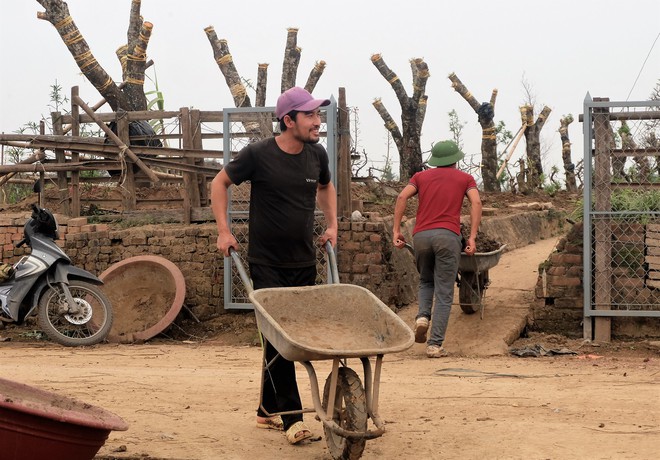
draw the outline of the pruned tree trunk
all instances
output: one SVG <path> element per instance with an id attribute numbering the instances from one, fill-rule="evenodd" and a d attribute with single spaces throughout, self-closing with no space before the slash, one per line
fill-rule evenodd
<path id="1" fill-rule="evenodd" d="M 571 159 L 571 145 L 568 130 L 569 125 L 575 120 L 570 114 L 564 117 L 560 121 L 560 126 L 559 131 L 562 143 L 562 156 L 565 174 L 566 190 L 570 192 L 577 192 L 577 187 L 575 173 L 575 166 Z"/>
<path id="2" fill-rule="evenodd" d="M 478 120 L 482 130 L 482 136 L 481 149 L 482 159 L 481 172 L 483 183 L 484 191 L 489 192 L 500 191 L 501 187 L 496 175 L 498 169 L 497 146 L 494 118 L 494 108 L 498 92 L 495 88 L 491 94 L 490 102 L 480 103 L 472 94 L 455 74 L 451 73 L 448 77 L 452 83 L 452 86 L 472 108 L 478 116 Z"/>
<path id="3" fill-rule="evenodd" d="M 143 23 L 140 13 L 140 0 L 133 0 L 131 10 L 126 47 L 122 47 L 122 51 L 119 55 L 122 60 L 122 67 L 125 81 L 123 87 L 118 86 L 110 76 L 97 61 L 70 14 L 67 4 L 61 0 L 36 0 L 46 10 L 37 14 L 38 18 L 50 22 L 55 28 L 81 71 L 87 79 L 99 92 L 108 103 L 113 111 L 124 110 L 129 111 L 146 110 L 147 104 L 143 89 L 144 77 L 146 66 L 146 50 L 153 25 L 147 22 Z"/>
<path id="4" fill-rule="evenodd" d="M 294 86 L 296 81 L 297 72 L 300 60 L 301 50 L 297 45 L 297 38 L 298 28 L 288 28 L 282 71 L 281 86 L 281 93 Z"/>
<path id="5" fill-rule="evenodd" d="M 527 161 L 528 165 L 528 178 L 527 182 L 530 190 L 540 188 L 542 185 L 541 177 L 543 172 L 540 143 L 540 132 L 552 110 L 545 105 L 535 122 L 534 119 L 534 108 L 530 105 L 525 105 L 520 107 L 521 116 L 523 121 L 527 127 L 525 131 Z"/>
<path id="6" fill-rule="evenodd" d="M 212 47 L 215 59 L 223 75 L 232 95 L 236 107 L 252 107 L 244 82 L 235 66 L 226 40 L 218 38 L 213 26 L 208 26 L 204 30 Z M 301 51 L 297 44 L 297 35 L 298 29 L 289 27 L 285 49 L 281 85 L 282 92 L 296 85 L 296 80 Z M 264 107 L 266 103 L 266 89 L 268 64 L 263 63 L 258 65 L 255 103 L 255 107 Z M 308 78 L 305 88 L 311 93 L 315 87 L 323 73 L 326 65 L 325 61 L 321 60 L 316 63 Z"/>
<path id="7" fill-rule="evenodd" d="M 256 88 L 255 105 L 257 107 L 265 107 L 266 98 L 267 80 L 267 70 L 269 64 L 263 63 L 258 65 L 257 82 Z"/>
<path id="8" fill-rule="evenodd" d="M 399 175 L 401 181 L 406 181 L 416 173 L 423 169 L 421 146 L 421 130 L 425 116 L 428 97 L 425 93 L 426 84 L 430 75 L 427 64 L 420 58 L 415 58 L 410 61 L 413 78 L 413 95 L 409 97 L 399 78 L 386 64 L 380 54 L 374 54 L 371 58 L 372 62 L 386 81 L 390 84 L 396 95 L 401 108 L 401 128 L 398 127 L 380 99 L 376 99 L 373 104 L 383 120 L 386 128 L 392 136 L 398 149 L 400 158 Z"/>

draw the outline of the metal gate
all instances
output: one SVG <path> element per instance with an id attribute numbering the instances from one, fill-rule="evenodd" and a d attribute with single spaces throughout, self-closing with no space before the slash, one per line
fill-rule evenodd
<path id="1" fill-rule="evenodd" d="M 225 166 L 242 148 L 255 141 L 273 136 L 279 129 L 279 123 L 274 114 L 274 107 L 255 107 L 253 108 L 235 108 L 223 109 L 223 140 L 224 162 Z M 249 209 L 250 183 L 246 182 L 239 185 L 232 185 L 229 190 L 228 219 L 231 230 L 241 247 L 240 256 L 244 266 L 248 266 L 246 258 L 249 228 Z M 337 103 L 331 96 L 331 104 L 321 108 L 321 143 L 327 150 L 332 181 L 336 188 L 337 172 Z M 224 309 L 253 309 L 244 288 L 239 274 L 231 258 L 224 258 Z M 322 248 L 317 247 L 317 284 L 323 284 L 327 279 L 328 273 Z M 325 228 L 324 215 L 317 209 L 315 227 L 315 237 L 320 236 Z"/>
<path id="2" fill-rule="evenodd" d="M 660 101 L 628 102 L 613 102 L 606 99 L 592 99 L 588 94 L 584 102 L 584 208 L 583 250 L 584 288 L 584 338 L 606 341 L 611 340 L 611 317 L 660 317 Z"/>

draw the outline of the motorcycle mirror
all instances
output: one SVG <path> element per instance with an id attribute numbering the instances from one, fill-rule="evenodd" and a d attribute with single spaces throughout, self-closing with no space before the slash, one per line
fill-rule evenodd
<path id="1" fill-rule="evenodd" d="M 36 193 L 41 193 L 42 189 L 42 183 L 40 179 L 37 179 L 33 185 L 33 191 Z"/>

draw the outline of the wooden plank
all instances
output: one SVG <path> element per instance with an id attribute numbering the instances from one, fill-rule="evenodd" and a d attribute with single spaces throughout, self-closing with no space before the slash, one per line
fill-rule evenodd
<path id="1" fill-rule="evenodd" d="M 182 133 L 183 144 L 184 148 L 193 148 L 193 130 L 196 128 L 191 125 L 191 119 L 190 110 L 184 107 L 180 109 L 181 115 L 180 122 L 180 126 Z M 192 206 L 199 206 L 199 190 L 197 184 L 197 177 L 192 171 L 185 171 L 183 174 L 184 179 L 183 183 L 187 196 L 187 198 Z M 194 159 L 187 159 L 183 162 L 189 165 L 194 165 Z"/>
<path id="2" fill-rule="evenodd" d="M 609 124 L 609 112 L 607 108 L 593 110 L 595 149 L 594 162 L 595 160 L 593 186 L 594 196 L 594 211 L 611 211 L 611 195 L 610 148 L 611 128 Z M 595 226 L 595 259 L 593 268 L 594 272 L 594 296 L 595 310 L 611 310 L 612 231 L 609 219 L 605 217 L 596 219 Z M 607 342 L 611 341 L 611 317 L 596 317 L 594 323 L 594 340 Z"/>

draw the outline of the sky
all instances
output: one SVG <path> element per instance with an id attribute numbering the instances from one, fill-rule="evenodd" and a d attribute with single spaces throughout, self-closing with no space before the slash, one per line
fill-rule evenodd
<path id="1" fill-rule="evenodd" d="M 442 0 L 295 2 L 262 1 L 236 2 L 197 0 L 142 0 L 141 15 L 154 25 L 147 56 L 155 61 L 155 74 L 168 111 L 187 106 L 211 111 L 234 105 L 203 28 L 212 25 L 220 38 L 226 39 L 240 76 L 255 83 L 258 63 L 269 63 L 266 106 L 275 106 L 288 27 L 298 28 L 298 46 L 302 48 L 297 84 L 303 87 L 315 61 L 326 60 L 326 69 L 314 91 L 315 97 L 338 97 L 338 88 L 345 87 L 348 106 L 355 107 L 359 116 L 357 151 L 365 151 L 371 165 L 381 169 L 388 151 L 387 133 L 372 103 L 378 97 L 399 123 L 401 110 L 393 90 L 370 61 L 372 54 L 379 53 L 412 95 L 411 58 L 424 58 L 431 75 L 427 83 L 428 107 L 422 131 L 422 151 L 428 152 L 435 141 L 451 138 L 448 113 L 454 109 L 463 124 L 464 149 L 467 155 L 479 154 L 481 130 L 475 113 L 452 87 L 447 75 L 454 72 L 480 102 L 488 101 L 494 88 L 498 90 L 494 121 L 503 121 L 514 135 L 520 126 L 519 108 L 531 93 L 539 113 L 544 104 L 553 110 L 541 134 L 544 167 L 561 166 L 561 143 L 558 132 L 560 118 L 570 113 L 577 119 L 569 128 L 575 164 L 582 156 L 582 124 L 578 121 L 585 97 L 608 97 L 613 101 L 647 100 L 660 79 L 660 1 L 654 0 L 613 1 L 609 0 L 503 0 L 464 0 L 460 2 Z M 71 86 L 79 85 L 81 97 L 93 105 L 101 96 L 85 79 L 52 25 L 35 17 L 44 8 L 35 0 L 3 0 L 1 5 L 0 50 L 0 132 L 11 133 L 24 124 L 47 116 L 50 87 L 57 81 L 68 95 Z M 73 18 L 100 64 L 119 82 L 122 73 L 114 51 L 125 42 L 131 0 L 69 0 L 68 5 Z M 512 161 L 525 154 L 523 140 L 513 154 Z M 394 170 L 398 172 L 397 149 L 390 147 Z"/>

